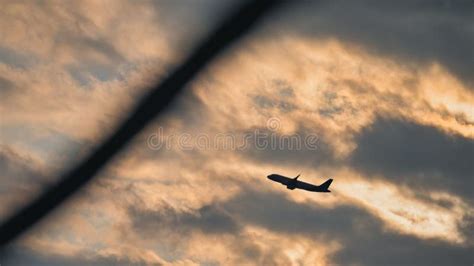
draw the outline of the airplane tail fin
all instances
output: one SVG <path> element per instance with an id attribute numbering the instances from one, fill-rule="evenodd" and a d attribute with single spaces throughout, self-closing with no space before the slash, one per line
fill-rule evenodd
<path id="1" fill-rule="evenodd" d="M 334 179 L 328 179 L 328 180 L 324 182 L 324 183 L 319 186 L 320 188 L 324 190 L 329 191 L 329 187 L 331 184 L 333 180 Z"/>

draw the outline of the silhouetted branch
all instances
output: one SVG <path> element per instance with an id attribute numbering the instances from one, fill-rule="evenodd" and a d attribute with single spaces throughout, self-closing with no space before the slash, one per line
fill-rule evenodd
<path id="1" fill-rule="evenodd" d="M 9 243 L 35 224 L 91 180 L 113 157 L 129 143 L 131 139 L 145 127 L 148 123 L 165 109 L 170 103 L 183 89 L 185 85 L 189 82 L 215 57 L 233 42 L 249 30 L 260 17 L 279 1 L 273 0 L 257 0 L 246 3 L 230 16 L 197 47 L 190 55 L 187 60 L 163 81 L 157 85 L 139 102 L 137 106 L 112 135 L 100 145 L 83 161 L 60 177 L 58 182 L 44 191 L 39 197 L 5 221 L 0 227 L 0 248 L 3 249 Z"/>

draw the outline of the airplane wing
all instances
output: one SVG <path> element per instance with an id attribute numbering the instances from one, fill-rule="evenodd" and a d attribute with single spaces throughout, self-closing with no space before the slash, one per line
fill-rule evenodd
<path id="1" fill-rule="evenodd" d="M 297 181 L 296 186 L 296 188 L 302 189 L 310 191 L 313 191 L 318 188 L 317 186 L 301 181 Z"/>

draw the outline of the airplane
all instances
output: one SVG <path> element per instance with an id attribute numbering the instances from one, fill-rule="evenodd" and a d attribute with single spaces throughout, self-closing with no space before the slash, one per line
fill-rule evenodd
<path id="1" fill-rule="evenodd" d="M 281 185 L 286 185 L 287 189 L 293 190 L 296 188 L 303 189 L 308 191 L 317 192 L 332 192 L 328 189 L 333 180 L 334 179 L 329 179 L 320 185 L 319 186 L 300 181 L 297 180 L 300 175 L 299 173 L 295 178 L 291 178 L 276 174 L 271 174 L 266 177 L 271 180 L 283 184 Z"/>

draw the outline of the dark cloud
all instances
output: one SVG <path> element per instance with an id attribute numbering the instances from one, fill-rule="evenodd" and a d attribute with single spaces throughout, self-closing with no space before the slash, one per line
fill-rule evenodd
<path id="1" fill-rule="evenodd" d="M 69 74 L 77 81 L 80 86 L 87 86 L 91 84 L 95 79 L 101 81 L 108 81 L 123 78 L 120 72 L 120 68 L 116 65 L 99 63 L 97 62 L 90 61 L 88 62 L 82 62 L 77 64 L 73 64 L 67 67 Z"/>
<path id="2" fill-rule="evenodd" d="M 81 254 L 74 256 L 48 255 L 35 251 L 23 246 L 15 246 L 8 249 L 7 252 L 0 256 L 0 263 L 3 265 L 42 266 L 81 266 L 86 265 L 93 266 L 132 265 L 134 266 L 149 265 L 145 262 L 136 262 L 123 258 L 119 258 L 111 256 L 107 257 L 90 256 L 90 254 Z"/>
<path id="3" fill-rule="evenodd" d="M 331 260 L 338 265 L 358 264 L 363 265 L 465 265 L 472 263 L 471 246 L 461 246 L 438 240 L 423 240 L 412 236 L 400 234 L 386 230 L 382 222 L 366 211 L 354 206 L 341 206 L 333 208 L 325 208 L 315 205 L 297 203 L 289 200 L 284 195 L 255 188 L 244 187 L 243 192 L 225 202 L 218 203 L 200 209 L 196 215 L 192 215 L 168 210 L 150 213 L 133 210 L 131 214 L 135 227 L 142 235 L 151 235 L 162 230 L 178 230 L 179 235 L 196 230 L 209 234 L 219 232 L 234 235 L 242 245 L 232 251 L 255 261 L 281 261 L 280 254 L 286 247 L 280 247 L 276 250 L 263 251 L 253 245 L 244 242 L 240 233 L 241 227 L 235 225 L 240 224 L 260 226 L 274 232 L 308 237 L 320 242 L 337 241 L 342 244 L 342 248 L 334 254 Z M 466 231 L 469 229 L 463 226 L 462 230 Z M 187 228 L 184 233 L 181 228 Z M 473 223 L 466 223 L 471 227 Z"/>
<path id="4" fill-rule="evenodd" d="M 402 235 L 385 230 L 382 222 L 363 210 L 353 206 L 342 206 L 331 209 L 296 203 L 288 200 L 281 194 L 272 193 L 253 190 L 248 190 L 222 205 L 226 210 L 239 220 L 247 224 L 255 224 L 279 232 L 290 234 L 297 234 L 321 241 L 337 240 L 343 244 L 342 249 L 336 253 L 332 259 L 336 263 L 342 265 L 354 264 L 369 265 L 460 265 L 471 263 L 473 258 L 469 251 L 471 247 L 462 247 L 435 240 L 421 240 L 412 236 Z"/>
<path id="5" fill-rule="evenodd" d="M 283 80 L 272 80 L 272 86 L 276 93 L 271 96 L 271 97 L 266 95 L 258 94 L 251 95 L 252 100 L 258 108 L 263 109 L 277 109 L 283 114 L 293 111 L 298 108 L 291 102 L 295 95 L 294 90 L 289 83 Z M 262 112 L 266 110 L 260 110 Z"/>
<path id="6" fill-rule="evenodd" d="M 280 100 L 272 99 L 269 97 L 262 95 L 257 95 L 253 97 L 253 101 L 259 108 L 268 109 L 275 108 L 279 109 L 282 113 L 285 113 L 293 111 L 296 107 L 296 106 L 288 101 L 284 100 Z M 285 93 L 284 91 L 283 94 Z"/>
<path id="7" fill-rule="evenodd" d="M 253 97 L 253 102 L 260 108 L 266 109 L 268 108 L 272 108 L 275 106 L 275 102 L 270 99 L 270 98 L 263 95 L 257 95 Z"/>
<path id="8" fill-rule="evenodd" d="M 1 46 L 0 47 L 0 63 L 3 63 L 11 67 L 24 69 L 29 67 L 33 65 L 37 60 L 33 55 L 29 54 L 25 54 L 16 50 L 12 48 Z"/>
<path id="9" fill-rule="evenodd" d="M 34 161 L 29 158 L 22 157 L 7 146 L 0 146 L 0 195 L 3 201 L 2 204 L 2 209 L 7 212 L 8 212 L 30 199 L 41 188 L 48 184 L 47 177 Z"/>
<path id="10" fill-rule="evenodd" d="M 15 87 L 15 84 L 11 81 L 7 79 L 0 76 L 0 95 L 3 97 L 7 96 L 8 93 L 12 92 Z"/>
<path id="11" fill-rule="evenodd" d="M 289 5 L 289 9 L 285 11 L 285 19 L 278 20 L 282 27 L 298 33 L 307 34 L 321 38 L 336 38 L 346 42 L 351 42 L 363 45 L 371 52 L 391 56 L 412 62 L 419 62 L 424 63 L 439 62 L 460 78 L 473 86 L 474 78 L 472 71 L 474 67 L 474 27 L 474 21 L 472 17 L 474 10 L 474 2 L 469 0 L 451 1 L 370 1 L 306 1 L 299 4 Z"/>
<path id="12" fill-rule="evenodd" d="M 0 191 L 7 190 L 3 185 L 14 183 L 19 184 L 24 182 L 30 185 L 31 181 L 37 176 L 40 183 L 42 177 L 44 177 L 39 170 L 35 166 L 35 165 L 31 159 L 22 157 L 7 146 L 0 146 L 0 167 L 2 175 L 2 188 Z"/>
<path id="13" fill-rule="evenodd" d="M 180 213 L 171 208 L 167 208 L 155 212 L 142 210 L 134 207 L 129 209 L 130 216 L 133 217 L 133 226 L 136 231 L 142 233 L 143 236 L 149 236 L 150 232 L 157 231 L 161 229 L 178 231 L 185 235 L 191 230 L 199 230 L 205 233 L 211 234 L 234 233 L 238 231 L 239 227 L 231 217 L 222 209 L 216 206 L 204 206 L 195 213 Z"/>
<path id="14" fill-rule="evenodd" d="M 287 165 L 297 165 L 311 167 L 334 165 L 337 161 L 333 151 L 329 144 L 324 141 L 324 136 L 323 132 L 317 129 L 310 129 L 300 125 L 299 129 L 292 134 L 286 135 L 281 134 L 268 128 L 256 128 L 243 132 L 242 135 L 247 136 L 251 136 L 248 140 L 248 144 L 241 154 L 247 158 L 251 158 L 263 162 L 273 163 Z"/>
<path id="15" fill-rule="evenodd" d="M 58 46 L 63 45 L 77 54 L 78 61 L 65 67 L 72 77 L 82 86 L 87 86 L 92 82 L 91 77 L 92 77 L 100 81 L 107 81 L 117 79 L 124 79 L 123 73 L 121 73 L 121 70 L 126 69 L 128 62 L 110 42 L 112 41 L 102 38 L 93 38 L 82 36 L 76 33 L 68 33 L 66 34 L 61 34 L 56 37 Z M 96 57 L 97 53 L 107 60 L 105 61 L 99 61 Z"/>
<path id="16" fill-rule="evenodd" d="M 318 108 L 318 112 L 321 116 L 332 119 L 335 116 L 340 115 L 346 112 L 356 112 L 352 105 L 351 101 L 345 96 L 340 96 L 337 92 L 333 91 L 326 91 L 323 95 L 324 104 L 323 107 Z"/>
<path id="17" fill-rule="evenodd" d="M 473 177 L 474 171 L 474 141 L 458 135 L 449 135 L 434 127 L 419 125 L 411 122 L 393 119 L 379 118 L 372 125 L 364 130 L 356 137 L 357 147 L 350 159 L 352 166 L 360 171 L 368 174 L 382 176 L 394 182 L 412 186 L 417 190 L 432 189 L 447 190 L 454 194 L 460 195 L 472 200 L 474 181 Z"/>
<path id="18" fill-rule="evenodd" d="M 158 211 L 142 210 L 135 207 L 129 208 L 129 213 L 132 218 L 132 226 L 135 232 L 137 232 L 141 238 L 154 240 L 159 239 L 164 239 L 157 246 L 161 256 L 170 261 L 174 261 L 183 258 L 187 258 L 182 248 L 176 248 L 185 242 L 184 236 L 188 236 L 195 232 L 201 232 L 212 238 L 213 236 L 232 235 L 236 237 L 235 241 L 229 245 L 233 252 L 238 252 L 243 264 L 247 259 L 255 260 L 264 255 L 260 247 L 251 241 L 241 236 L 241 226 L 231 216 L 226 210 L 216 205 L 208 205 L 202 207 L 193 213 L 178 211 L 170 207 Z M 207 265 L 219 265 L 217 258 L 216 260 L 201 262 Z M 274 262 L 274 258 L 267 258 L 268 262 Z"/>
<path id="19" fill-rule="evenodd" d="M 273 81 L 273 84 L 278 92 L 279 96 L 288 98 L 289 97 L 294 97 L 295 95 L 294 90 L 290 84 L 289 84 L 284 80 L 279 79 Z"/>
<path id="20" fill-rule="evenodd" d="M 87 53 L 87 50 L 93 51 L 103 55 L 112 62 L 120 63 L 126 60 L 110 41 L 105 38 L 93 38 L 82 36 L 69 36 L 71 37 L 61 35 L 62 37 L 66 37 L 68 44 L 74 47 L 78 50 Z"/>
<path id="21" fill-rule="evenodd" d="M 66 165 L 77 160 L 92 148 L 93 143 L 86 140 L 73 138 L 73 137 L 58 131 L 41 126 L 24 124 L 14 124 L 0 127 L 0 137 L 9 142 L 12 147 L 18 146 L 19 147 L 26 148 L 33 154 L 40 157 L 41 159 L 48 158 L 46 162 L 53 166 L 56 170 L 61 165 Z"/>

